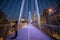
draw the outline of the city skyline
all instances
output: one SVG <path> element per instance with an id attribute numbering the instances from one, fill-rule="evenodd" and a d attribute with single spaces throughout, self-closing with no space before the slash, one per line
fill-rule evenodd
<path id="1" fill-rule="evenodd" d="M 22 3 L 22 0 L 7 0 L 5 2 L 3 0 L 0 0 L 0 6 L 2 9 L 6 14 L 8 19 L 18 19 L 19 18 L 20 8 L 21 8 L 21 3 Z M 47 8 L 50 8 L 50 7 L 55 8 L 56 7 L 56 4 L 55 3 L 59 4 L 60 0 L 56 0 L 56 2 L 54 0 L 50 0 L 48 1 L 48 0 L 38 0 L 39 13 L 42 15 L 43 14 L 43 10 Z M 24 4 L 23 17 L 25 17 L 26 16 L 26 9 L 28 9 L 28 12 L 32 10 L 32 8 L 33 8 L 33 11 L 36 11 L 36 9 L 35 9 L 35 3 L 34 3 L 34 0 L 33 0 L 33 3 L 31 2 L 31 0 L 28 0 L 28 4 L 27 4 L 27 0 L 25 0 L 25 5 Z M 33 7 L 31 5 L 33 5 Z M 4 3 L 3 2 L 4 2 Z M 32 4 L 31 3 L 32 3 Z M 28 6 L 28 7 L 27 7 Z M 31 8 L 32 7 L 32 8 Z"/>

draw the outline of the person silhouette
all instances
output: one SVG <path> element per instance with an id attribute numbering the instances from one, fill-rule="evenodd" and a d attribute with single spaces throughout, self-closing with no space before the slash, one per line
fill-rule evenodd
<path id="1" fill-rule="evenodd" d="M 13 27 L 15 32 L 15 36 L 11 37 L 11 39 L 15 39 L 17 36 L 17 32 L 18 34 L 17 29 L 18 25 L 18 21 L 15 21 L 15 25 L 11 26 Z"/>

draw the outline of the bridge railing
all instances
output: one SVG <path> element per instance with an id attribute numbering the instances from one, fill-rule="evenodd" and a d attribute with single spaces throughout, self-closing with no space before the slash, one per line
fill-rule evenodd
<path id="1" fill-rule="evenodd" d="M 43 31 L 47 33 L 49 35 L 57 39 L 60 39 L 60 25 L 53 25 L 45 24 L 47 25 L 43 24 L 41 26 Z"/>
<path id="2" fill-rule="evenodd" d="M 9 26 L 8 24 L 3 24 L 5 25 L 0 25 L 0 37 L 4 37 L 8 34 Z"/>
<path id="3" fill-rule="evenodd" d="M 2 24 L 4 25 L 0 25 L 0 37 L 4 37 L 3 38 L 9 35 L 10 35 L 10 31 L 11 33 L 15 30 L 14 29 L 10 24 Z"/>

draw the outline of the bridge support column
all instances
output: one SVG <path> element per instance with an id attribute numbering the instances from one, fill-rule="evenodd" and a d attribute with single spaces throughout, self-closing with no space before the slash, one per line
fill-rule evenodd
<path id="1" fill-rule="evenodd" d="M 38 4 L 37 0 L 35 0 L 36 11 L 37 11 L 38 23 L 39 28 L 41 29 L 40 18 L 39 10 L 38 5 Z"/>
<path id="2" fill-rule="evenodd" d="M 25 0 L 23 0 L 22 3 L 20 13 L 18 21 L 18 29 L 20 25 L 21 18 L 23 11 Z"/>

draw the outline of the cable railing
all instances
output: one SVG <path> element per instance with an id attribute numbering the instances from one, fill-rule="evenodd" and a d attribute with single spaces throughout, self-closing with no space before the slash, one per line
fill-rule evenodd
<path id="1" fill-rule="evenodd" d="M 2 7 L 6 1 L 7 0 L 4 0 L 0 7 Z"/>
<path id="2" fill-rule="evenodd" d="M 53 0 L 56 6 L 57 6 L 56 0 Z"/>
<path id="3" fill-rule="evenodd" d="M 17 4 L 19 5 L 16 10 L 16 17 L 17 15 L 18 8 L 20 8 L 20 2 Z"/>
<path id="4" fill-rule="evenodd" d="M 15 1 L 12 8 L 10 12 L 11 13 L 11 17 L 13 17 L 12 13 L 13 15 L 13 10 L 17 1 L 18 0 L 15 0 Z"/>
<path id="5" fill-rule="evenodd" d="M 10 5 L 11 4 L 11 0 L 10 1 L 10 2 L 9 2 L 7 7 L 5 11 L 5 13 L 6 13 Z M 6 1 L 7 0 L 4 0 L 0 7 L 4 7 L 3 6 Z M 1 21 L 3 19 L 2 17 Z"/>
<path id="6" fill-rule="evenodd" d="M 7 7 L 5 11 L 5 14 L 7 12 L 8 8 L 9 8 L 12 1 L 10 0 L 10 2 L 9 2 Z"/>
<path id="7" fill-rule="evenodd" d="M 52 6 L 49 0 L 47 0 L 47 2 L 49 5 L 49 7 L 53 7 Z"/>

